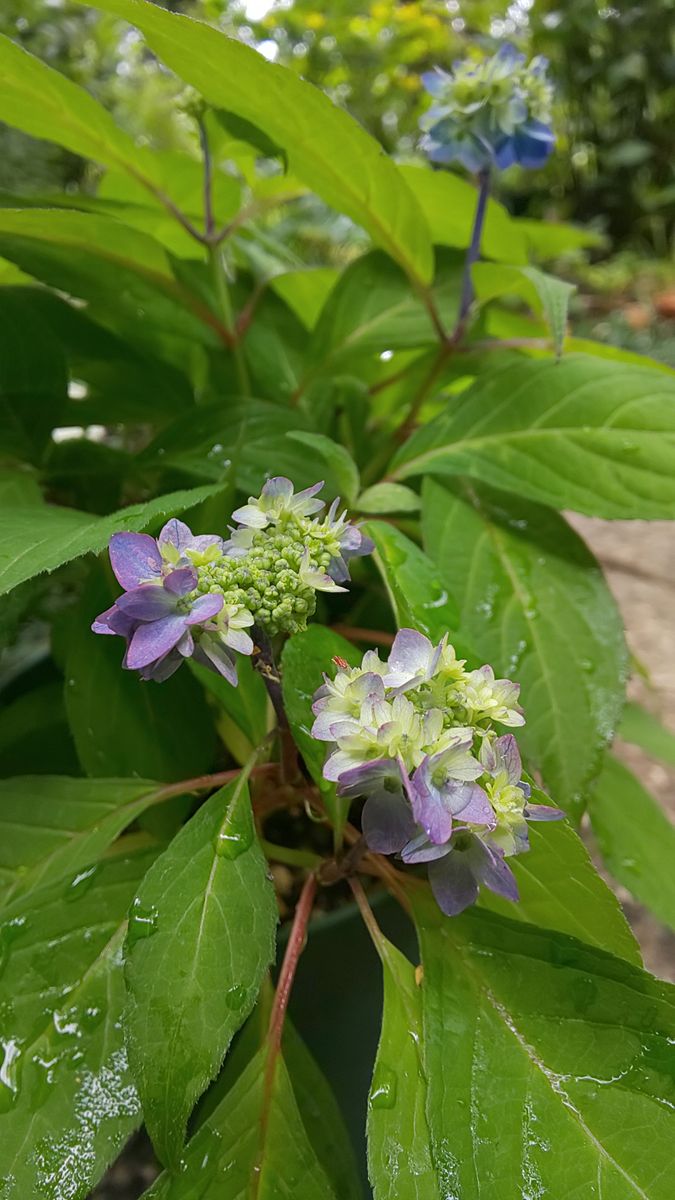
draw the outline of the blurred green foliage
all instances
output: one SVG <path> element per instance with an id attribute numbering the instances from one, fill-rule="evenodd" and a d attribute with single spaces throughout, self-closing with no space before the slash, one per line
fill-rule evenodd
<path id="1" fill-rule="evenodd" d="M 590 0 L 564 4 L 557 0 L 471 0 L 339 0 L 329 5 L 313 0 L 172 0 L 160 5 L 208 20 L 310 79 L 351 112 L 390 150 L 407 157 L 415 154 L 418 118 L 428 102 L 419 75 L 435 64 L 449 68 L 454 59 L 508 38 L 529 52 L 548 55 L 559 96 L 556 120 L 560 151 L 543 171 L 532 174 L 513 169 L 502 180 L 503 197 L 516 213 L 590 222 L 609 235 L 613 247 L 631 246 L 647 254 L 668 255 L 675 221 L 675 177 L 672 152 L 672 125 L 675 114 L 675 0 L 651 0 L 614 7 Z M 118 22 L 62 0 L 5 0 L 0 17 L 0 30 L 91 91 L 133 135 L 161 149 L 187 149 L 194 136 L 192 123 L 175 103 L 181 86 L 149 55 L 138 35 Z M 0 132 L 0 190 L 19 192 L 88 185 L 82 161 L 64 151 L 3 128 Z"/>

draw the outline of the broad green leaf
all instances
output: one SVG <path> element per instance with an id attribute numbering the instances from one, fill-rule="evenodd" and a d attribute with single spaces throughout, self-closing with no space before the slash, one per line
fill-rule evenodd
<path id="1" fill-rule="evenodd" d="M 153 51 L 185 81 L 195 87 L 212 107 L 225 109 L 257 126 L 286 152 L 290 171 L 319 194 L 324 201 L 355 221 L 421 285 L 429 283 L 433 264 L 431 241 L 423 214 L 397 167 L 357 122 L 319 91 L 289 70 L 267 62 L 255 50 L 202 23 L 163 11 L 143 0 L 98 0 L 97 7 L 140 27 Z"/>
<path id="2" fill-rule="evenodd" d="M 535 313 L 542 315 L 551 333 L 556 353 L 560 355 L 566 334 L 568 309 L 570 297 L 576 291 L 576 286 L 529 266 L 519 267 L 481 263 L 476 263 L 472 269 L 472 278 L 477 299 L 484 302 L 507 295 L 516 295 L 525 300 Z"/>
<path id="3" fill-rule="evenodd" d="M 186 667 L 161 685 L 144 682 L 136 673 L 122 669 L 124 646 L 122 639 L 95 635 L 90 628 L 93 618 L 110 607 L 118 592 L 96 566 L 87 581 L 73 619 L 65 664 L 65 695 L 66 709 L 81 765 L 91 777 L 134 776 L 166 782 L 189 780 L 211 769 L 216 743 L 213 717 L 200 686 Z M 178 797 L 147 814 L 143 824 L 163 837 L 174 831 L 174 816 L 182 814 L 187 805 Z"/>
<path id="4" fill-rule="evenodd" d="M 123 1037 L 122 1015 L 126 1000 L 122 970 L 122 950 L 128 907 L 139 881 L 157 853 L 146 851 L 116 858 L 72 880 L 45 887 L 14 903 L 3 915 L 2 936 L 4 972 L 0 984 L 0 1045 L 3 1057 L 0 1087 L 0 1175 L 5 1200 L 83 1200 L 142 1119 L 139 1099 L 129 1071 Z"/>
<path id="5" fill-rule="evenodd" d="M 369 1176 L 373 1189 L 374 1200 L 442 1200 L 444 1195 L 432 1160 L 429 1130 L 426 1114 L 427 1084 L 423 1064 L 421 991 L 416 982 L 414 968 L 394 946 L 383 938 L 379 948 L 383 965 L 384 1001 L 381 1033 L 369 1097 L 367 1123 Z"/>
<path id="6" fill-rule="evenodd" d="M 42 492 L 35 476 L 23 468 L 11 469 L 1 468 L 0 473 L 0 505 L 24 507 L 30 505 L 43 503 Z"/>
<path id="7" fill-rule="evenodd" d="M 27 771 L 42 775 L 57 774 L 68 775 L 79 774 L 79 763 L 67 721 L 61 682 L 56 680 L 30 689 L 3 704 L 3 715 L 0 724 L 0 778 L 19 775 Z M 40 744 L 40 756 L 36 761 L 35 744 Z"/>
<path id="8" fill-rule="evenodd" d="M 423 487 L 423 528 L 425 545 L 445 583 L 452 588 L 460 607 L 459 626 L 484 660 L 499 674 L 521 683 L 521 699 L 527 723 L 517 735 L 528 758 L 542 774 L 551 796 L 575 818 L 584 810 L 586 786 L 599 769 L 604 748 L 613 735 L 622 710 L 628 659 L 620 615 L 597 562 L 580 539 L 558 513 L 500 492 L 460 481 L 448 488 L 428 479 Z"/>
<path id="9" fill-rule="evenodd" d="M 382 482 L 365 489 L 359 496 L 355 506 L 358 512 L 370 514 L 384 514 L 402 512 L 408 513 L 418 511 L 421 505 L 420 496 L 411 489 L 401 484 Z"/>
<path id="10" fill-rule="evenodd" d="M 502 915 L 570 935 L 618 956 L 638 966 L 642 965 L 639 947 L 615 895 L 597 872 L 581 839 L 568 823 L 562 821 L 539 826 L 535 822 L 529 825 L 530 851 L 508 860 L 517 880 L 520 896 L 519 902 L 510 902 L 485 889 L 481 891 L 480 905 Z M 532 789 L 536 803 L 550 803 L 548 797 L 537 789 Z"/>
<path id="11" fill-rule="evenodd" d="M 334 655 L 343 658 L 352 666 L 358 665 L 362 657 L 353 645 L 337 634 L 321 625 L 310 625 L 307 630 L 290 638 L 284 647 L 281 659 L 281 668 L 284 703 L 293 736 L 310 774 L 321 791 L 323 800 L 335 829 L 339 833 L 346 819 L 349 803 L 336 797 L 335 786 L 324 779 L 322 774 L 326 755 L 326 744 L 312 738 L 310 732 L 314 719 L 311 706 L 315 692 L 322 685 L 324 673 L 335 674 Z"/>
<path id="12" fill-rule="evenodd" d="M 511 338 L 541 339 L 546 337 L 547 330 L 543 321 L 514 310 L 493 306 L 483 312 L 481 338 L 488 334 L 493 338 L 507 340 Z M 567 337 L 564 344 L 565 354 L 578 353 L 657 371 L 673 378 L 673 368 L 666 363 L 612 344 L 579 337 Z M 532 357 L 550 359 L 550 350 L 535 345 L 521 347 L 522 353 Z"/>
<path id="13" fill-rule="evenodd" d="M 243 656 L 238 656 L 237 667 L 238 683 L 236 689 L 222 676 L 191 662 L 190 666 L 195 676 L 217 703 L 235 723 L 245 736 L 252 749 L 261 743 L 267 733 L 268 719 L 268 699 L 266 689 L 261 676 L 253 667 L 250 660 Z"/>
<path id="14" fill-rule="evenodd" d="M 68 876 L 78 879 L 77 872 L 95 862 L 120 833 L 159 796 L 160 785 L 141 779 L 89 779 L 54 776 L 13 777 L 0 782 L 0 897 L 4 906 L 19 896 Z M 78 882 L 72 894 L 77 894 Z"/>
<path id="15" fill-rule="evenodd" d="M 20 293 L 23 305 L 30 308 L 30 324 L 46 326 L 65 352 L 71 377 L 86 386 L 87 397 L 70 401 L 61 424 L 86 425 L 92 423 L 111 424 L 121 421 L 165 420 L 194 405 L 192 389 L 185 375 L 153 356 L 134 350 L 128 342 L 94 322 L 85 310 L 44 287 L 32 286 L 11 290 Z"/>
<path id="16" fill-rule="evenodd" d="M 287 436 L 316 454 L 321 462 L 326 464 L 333 481 L 346 504 L 353 507 L 359 488 L 359 471 L 351 456 L 343 446 L 322 434 L 293 431 Z"/>
<path id="17" fill-rule="evenodd" d="M 110 115 L 88 92 L 5 36 L 0 34 L 0 117 L 9 124 L 35 137 L 55 142 L 76 154 L 107 166 L 127 171 L 137 180 L 151 187 L 157 175 L 155 155 L 118 127 Z"/>
<path id="18" fill-rule="evenodd" d="M 332 267 L 319 267 L 310 269 L 299 270 L 276 275 L 269 284 L 291 309 L 306 328 L 311 331 L 316 324 L 322 309 L 339 276 L 338 271 Z"/>
<path id="19" fill-rule="evenodd" d="M 54 427 L 60 423 L 67 399 L 68 373 L 63 349 L 47 324 L 36 315 L 24 295 L 24 288 L 4 288 L 0 289 L 0 452 L 3 456 L 39 461 Z"/>
<path id="20" fill-rule="evenodd" d="M 287 1197 L 297 1200 L 348 1200 L 348 1195 L 334 1191 L 309 1140 L 285 1064 L 279 1056 L 269 1069 L 267 1048 L 263 1047 L 249 1064 L 226 1097 L 202 1125 L 186 1147 L 181 1172 L 172 1176 L 166 1171 L 145 1195 L 145 1200 L 244 1200 L 280 1200 Z"/>
<path id="21" fill-rule="evenodd" d="M 364 528 L 375 544 L 374 558 L 387 590 L 398 628 L 413 627 L 424 633 L 433 640 L 438 640 L 445 634 L 457 629 L 458 611 L 454 597 L 442 582 L 437 566 L 422 550 L 395 526 L 382 521 L 368 521 Z"/>
<path id="22" fill-rule="evenodd" d="M 153 466 L 176 467 L 200 478 L 222 480 L 224 470 L 231 467 L 242 490 L 258 494 L 273 465 L 274 472 L 289 475 L 298 487 L 313 484 L 317 478 L 312 457 L 285 437 L 287 433 L 309 427 L 309 419 L 298 411 L 262 400 L 230 398 L 226 408 L 221 400 L 216 404 L 205 405 L 186 413 L 161 431 L 141 455 L 141 461 Z M 298 476 L 298 462 L 302 470 Z"/>
<path id="23" fill-rule="evenodd" d="M 622 718 L 617 731 L 619 737 L 628 742 L 638 746 L 651 756 L 671 766 L 675 766 L 675 734 L 665 727 L 655 716 L 635 702 L 629 701 L 624 708 Z"/>
<path id="24" fill-rule="evenodd" d="M 525 218 L 515 218 L 514 226 L 524 235 L 528 248 L 538 260 L 550 259 L 582 249 L 605 247 L 608 240 L 601 234 L 594 230 L 573 225 Z"/>
<path id="25" fill-rule="evenodd" d="M 187 1121 L 194 1104 L 218 1070 L 232 1038 L 253 1007 L 264 973 L 272 961 L 277 914 L 273 891 L 266 876 L 266 864 L 256 838 L 246 781 L 243 775 L 214 795 L 182 829 L 147 875 L 132 905 L 126 948 L 126 977 L 130 1000 L 126 1024 L 130 1061 L 142 1103 L 146 1125 L 161 1159 L 175 1168 L 180 1159 Z"/>
<path id="26" fill-rule="evenodd" d="M 506 1197 L 595 1197 L 601 1200 L 669 1200 L 672 1190 L 671 1174 L 675 1084 L 675 1004 L 673 988 L 625 962 L 568 937 L 475 910 L 453 919 L 442 916 L 424 887 L 410 892 L 421 941 L 424 1066 L 428 1083 L 427 1113 L 434 1159 L 444 1195 L 474 1200 L 496 1194 Z"/>
<path id="27" fill-rule="evenodd" d="M 400 171 L 419 203 L 426 217 L 434 244 L 463 248 L 469 246 L 474 220 L 478 193 L 476 187 L 465 179 L 449 171 L 416 166 L 401 166 Z M 510 263 L 527 263 L 526 242 L 517 222 L 513 219 L 505 208 L 493 199 L 489 199 L 481 242 L 481 251 L 486 257 Z"/>
<path id="28" fill-rule="evenodd" d="M 282 1044 L 283 1061 L 292 1087 L 293 1096 L 308 1139 L 339 1200 L 363 1200 L 363 1192 L 353 1148 L 340 1108 L 329 1084 L 286 1013 L 284 1021 Z M 226 1111 L 223 1103 L 253 1058 L 265 1049 L 274 994 L 270 981 L 263 984 L 257 1005 L 238 1037 L 218 1078 L 197 1110 L 194 1127 L 196 1131 L 205 1120 L 209 1120 L 216 1108 Z"/>
<path id="29" fill-rule="evenodd" d="M 174 280 L 165 249 L 151 237 L 107 216 L 59 209 L 0 209 L 0 253 L 42 282 L 87 302 L 90 314 L 141 350 L 150 350 L 180 370 L 190 358 L 193 343 L 218 348 L 223 345 L 218 319 L 203 300 Z"/>
<path id="30" fill-rule="evenodd" d="M 105 517 L 101 517 L 57 506 L 28 506 L 0 514 L 0 594 L 43 572 L 49 572 L 70 561 L 87 553 L 98 553 L 106 547 L 112 534 L 117 531 L 141 531 L 170 517 L 181 513 L 220 491 L 225 484 L 220 483 L 167 494 L 146 503 L 129 506 Z"/>
<path id="31" fill-rule="evenodd" d="M 588 806 L 591 823 L 605 863 L 611 874 L 662 921 L 675 930 L 675 875 L 673 871 L 675 856 L 675 828 L 658 802 L 627 767 L 608 754 L 602 772 L 589 798 Z"/>
<path id="32" fill-rule="evenodd" d="M 401 350 L 436 344 L 438 337 L 428 311 L 417 294 L 411 290 L 409 281 L 397 265 L 379 251 L 373 251 L 357 259 L 346 268 L 330 293 L 315 327 L 309 349 L 309 357 L 314 369 L 325 371 L 357 353 L 366 354 L 385 352 L 392 347 Z M 447 324 L 454 322 L 458 308 L 461 274 L 461 260 L 454 259 L 441 263 L 434 295 L 439 309 Z"/>
<path id="33" fill-rule="evenodd" d="M 413 434 L 394 459 L 390 478 L 398 480 L 425 473 L 447 475 L 464 474 L 556 508 L 565 508 L 608 518 L 670 518 L 675 516 L 675 376 L 574 354 L 556 363 L 514 357 L 477 380 L 464 394 L 453 399 L 446 412 Z"/>

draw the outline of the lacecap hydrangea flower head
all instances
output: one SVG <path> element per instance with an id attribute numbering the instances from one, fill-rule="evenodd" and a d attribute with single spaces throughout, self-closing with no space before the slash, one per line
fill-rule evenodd
<path id="1" fill-rule="evenodd" d="M 338 499 L 323 516 L 319 516 L 326 504 L 316 496 L 323 486 L 321 482 L 296 494 L 291 480 L 279 476 L 266 482 L 259 497 L 250 497 L 248 503 L 234 512 L 228 540 L 216 535 L 194 536 L 186 524 L 173 518 L 164 526 L 157 540 L 145 534 L 120 532 L 112 536 L 109 548 L 112 570 L 125 592 L 91 625 L 95 633 L 123 636 L 127 644 L 123 666 L 139 672 L 142 678 L 161 681 L 171 676 L 187 657 L 219 673 L 236 686 L 236 654 L 250 655 L 255 647 L 250 632 L 254 626 L 269 636 L 303 630 L 316 609 L 316 592 L 342 592 L 349 577 L 348 559 L 371 552 L 372 544 L 339 510 Z"/>
<path id="2" fill-rule="evenodd" d="M 367 652 L 360 667 L 350 668 L 340 660 L 334 679 L 327 676 L 314 697 L 313 737 L 331 744 L 324 768 L 325 779 L 336 782 L 338 794 L 348 798 L 367 797 L 362 814 L 362 827 L 369 849 L 385 854 L 397 854 L 408 864 L 427 863 L 430 883 L 441 910 L 453 916 L 475 901 L 481 885 L 513 901 L 519 897 L 516 882 L 506 859 L 529 849 L 527 821 L 561 819 L 561 810 L 530 802 L 531 789 L 523 779 L 521 760 L 514 734 L 504 731 L 524 724 L 517 683 L 495 677 L 490 665 L 468 672 L 445 637 L 437 646 L 416 630 L 404 629 L 397 634 L 387 663 L 374 651 Z"/>
<path id="3" fill-rule="evenodd" d="M 547 78 L 547 60 L 540 56 L 529 61 L 510 44 L 503 44 L 493 56 L 480 62 L 469 60 L 455 64 L 451 75 L 438 68 L 422 76 L 422 82 L 436 102 L 425 114 L 420 122 L 424 135 L 422 146 L 433 162 L 444 164 L 457 161 L 473 172 L 485 171 L 494 165 L 501 170 L 515 163 L 529 169 L 542 166 L 553 149 L 554 137 L 551 126 L 553 90 Z"/>

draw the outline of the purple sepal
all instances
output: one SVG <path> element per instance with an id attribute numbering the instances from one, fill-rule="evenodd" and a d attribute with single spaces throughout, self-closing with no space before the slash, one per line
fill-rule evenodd
<path id="1" fill-rule="evenodd" d="M 139 669 L 147 666 L 163 657 L 177 645 L 185 630 L 185 616 L 176 612 L 158 619 L 139 625 L 131 639 L 126 658 L 126 666 L 130 669 Z"/>
<path id="2" fill-rule="evenodd" d="M 92 632 L 109 635 L 130 636 L 136 624 L 135 620 L 120 610 L 116 603 L 97 617 L 91 626 Z"/>
<path id="3" fill-rule="evenodd" d="M 365 795 L 374 790 L 384 790 L 387 782 L 393 783 L 394 791 L 401 786 L 401 773 L 396 761 L 389 758 L 382 758 L 369 761 L 342 772 L 339 778 L 338 787 L 338 795 L 351 799 Z"/>
<path id="4" fill-rule="evenodd" d="M 564 819 L 566 815 L 565 812 L 556 807 L 537 804 L 526 804 L 524 811 L 524 815 L 528 820 L 537 821 L 551 821 Z"/>
<path id="5" fill-rule="evenodd" d="M 361 819 L 362 830 L 369 848 L 374 851 L 384 854 L 398 853 L 409 842 L 415 831 L 415 823 L 407 803 L 401 793 L 386 791 L 382 789 L 375 792 L 369 797 L 364 806 Z"/>
<path id="6" fill-rule="evenodd" d="M 198 598 L 192 603 L 190 611 L 186 614 L 185 619 L 186 624 L 191 626 L 208 620 L 214 616 L 222 609 L 224 602 L 223 594 L 209 593 Z"/>
<path id="7" fill-rule="evenodd" d="M 162 556 L 154 539 L 146 534 L 120 532 L 112 535 L 109 545 L 110 562 L 114 573 L 118 581 L 125 590 L 133 589 L 144 583 L 161 578 Z"/>
<path id="8" fill-rule="evenodd" d="M 123 594 L 116 600 L 117 608 L 128 617 L 136 621 L 151 622 L 158 620 L 175 611 L 176 605 L 176 598 L 169 593 L 163 586 L 156 584 L 145 584 Z"/>
<path id="9" fill-rule="evenodd" d="M 448 916 L 456 916 L 474 903 L 478 895 L 478 885 L 465 854 L 454 851 L 428 865 L 428 876 L 433 894 L 441 910 Z"/>
<path id="10" fill-rule="evenodd" d="M 198 582 L 198 573 L 193 567 L 188 566 L 176 569 L 167 574 L 163 582 L 166 589 L 175 597 L 183 597 L 195 589 Z"/>

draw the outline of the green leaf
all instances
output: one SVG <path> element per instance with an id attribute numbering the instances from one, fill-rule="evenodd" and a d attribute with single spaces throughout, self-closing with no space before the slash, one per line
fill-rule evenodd
<path id="1" fill-rule="evenodd" d="M 288 69 L 266 62 L 253 48 L 229 38 L 213 27 L 167 12 L 140 0 L 98 0 L 97 6 L 140 27 L 153 51 L 185 81 L 195 87 L 212 107 L 226 109 L 258 127 L 287 154 L 290 171 L 318 193 L 324 201 L 355 221 L 422 286 L 430 281 L 433 264 L 432 247 L 423 214 L 398 169 L 377 144 L 346 112 L 333 104 L 327 96 Z"/>
<path id="2" fill-rule="evenodd" d="M 113 533 L 122 530 L 138 532 L 174 515 L 181 513 L 222 490 L 224 483 L 165 494 L 147 503 L 129 506 L 104 518 L 70 509 L 53 506 L 28 506 L 0 514 L 0 594 L 43 572 L 48 572 L 87 553 L 98 553 L 105 549 Z"/>
<path id="3" fill-rule="evenodd" d="M 3 455 L 38 461 L 48 443 L 52 429 L 60 423 L 67 399 L 68 373 L 63 349 L 46 323 L 40 319 L 20 288 L 0 288 L 0 451 Z"/>
<path id="4" fill-rule="evenodd" d="M 519 681 L 527 723 L 519 733 L 519 741 L 557 802 L 577 819 L 583 810 L 587 785 L 599 769 L 604 749 L 613 734 L 621 714 L 628 663 L 621 618 L 598 563 L 563 518 L 553 511 L 486 488 L 460 481 L 448 488 L 427 479 L 423 489 L 423 540 L 444 581 L 453 588 L 460 607 L 459 626 L 485 661 L 490 663 L 498 674 Z"/>
<path id="5" fill-rule="evenodd" d="M 410 513 L 418 511 L 421 505 L 420 498 L 411 488 L 395 483 L 382 482 L 365 489 L 358 498 L 355 506 L 357 511 L 370 514 L 384 514 L 400 512 Z"/>
<path id="6" fill-rule="evenodd" d="M 535 312 L 543 316 L 551 332 L 556 353 L 560 356 L 567 329 L 567 317 L 570 297 L 576 290 L 576 285 L 567 283 L 530 266 L 519 267 L 477 263 L 472 267 L 472 278 L 477 299 L 484 302 L 507 295 L 517 295 L 524 299 Z"/>
<path id="7" fill-rule="evenodd" d="M 318 267 L 289 272 L 275 276 L 270 282 L 272 288 L 291 309 L 306 328 L 311 331 L 316 324 L 322 309 L 339 276 L 338 271 L 332 267 Z"/>
<path id="8" fill-rule="evenodd" d="M 525 218 L 516 218 L 514 222 L 517 229 L 524 235 L 529 250 L 539 259 L 546 260 L 583 249 L 592 248 L 604 248 L 608 241 L 603 235 L 594 230 L 573 225 Z"/>
<path id="9" fill-rule="evenodd" d="M 675 876 L 672 869 L 675 856 L 675 828 L 657 801 L 627 767 L 608 754 L 602 772 L 589 798 L 589 816 L 605 863 L 611 874 L 662 921 L 675 930 Z"/>
<path id="10" fill-rule="evenodd" d="M 369 354 L 381 352 L 393 347 L 399 350 L 428 346 L 437 342 L 437 334 L 427 309 L 419 297 L 411 290 L 409 281 L 397 265 L 378 250 L 360 257 L 350 264 L 341 275 L 330 293 L 315 327 L 309 347 L 309 358 L 315 371 L 331 369 L 356 353 Z M 448 322 L 456 316 L 459 296 L 460 272 L 458 261 L 452 273 L 446 270 L 447 279 L 437 298 Z"/>
<path id="11" fill-rule="evenodd" d="M 125 998 L 121 954 L 126 925 L 126 911 L 140 880 L 156 854 L 146 851 L 124 857 L 120 855 L 74 881 L 43 888 L 13 904 L 2 916 L 4 974 L 0 983 L 0 1000 L 3 1064 L 0 1087 L 0 1172 L 7 1200 L 83 1200 L 141 1121 L 140 1103 L 127 1064 L 122 1021 Z"/>
<path id="12" fill-rule="evenodd" d="M 567 822 L 560 821 L 541 827 L 534 823 L 529 824 L 530 850 L 525 854 L 512 857 L 508 862 L 517 880 L 520 896 L 519 902 L 508 901 L 485 889 L 481 893 L 481 906 L 516 920 L 521 920 L 569 935 L 614 954 L 638 966 L 643 965 L 639 947 L 615 895 L 597 872 L 581 839 Z M 549 797 L 533 787 L 533 796 L 536 803 L 550 803 Z"/>
<path id="13" fill-rule="evenodd" d="M 416 197 L 428 222 L 434 244 L 463 248 L 469 246 L 475 214 L 478 194 L 474 185 L 458 175 L 446 170 L 435 170 L 429 167 L 401 166 L 400 171 Z M 481 241 L 481 251 L 486 257 L 510 263 L 527 263 L 526 242 L 520 229 L 520 222 L 515 221 L 501 204 L 491 198 L 488 203 Z"/>
<path id="14" fill-rule="evenodd" d="M 458 611 L 454 598 L 441 581 L 438 568 L 422 550 L 395 526 L 382 521 L 368 521 L 363 528 L 375 543 L 374 559 L 386 587 L 398 628 L 413 627 L 424 633 L 433 640 L 437 640 L 447 633 L 457 629 Z"/>
<path id="15" fill-rule="evenodd" d="M 116 125 L 109 113 L 85 90 L 5 36 L 0 34 L 0 117 L 9 124 L 35 137 L 55 142 L 76 154 L 112 168 L 121 168 L 149 186 L 156 175 L 155 156 Z"/>
<path id="16" fill-rule="evenodd" d="M 288 434 L 288 437 L 315 452 L 328 468 L 333 484 L 348 506 L 353 506 L 358 494 L 360 481 L 358 469 L 351 456 L 345 448 L 331 439 L 321 434 L 294 431 Z"/>
<path id="17" fill-rule="evenodd" d="M 188 412 L 166 427 L 143 452 L 142 461 L 153 466 L 174 466 L 202 478 L 222 481 L 223 470 L 231 467 L 242 490 L 258 493 L 268 475 L 271 461 L 277 473 L 290 475 L 297 486 L 316 482 L 312 459 L 286 438 L 287 434 L 309 425 L 309 419 L 296 410 L 262 400 L 231 398 L 226 409 L 220 400 L 218 404 L 199 406 L 198 410 Z M 301 463 L 301 474 L 296 473 L 299 459 Z"/>
<path id="18" fill-rule="evenodd" d="M 146 1195 L 146 1200 L 239 1200 L 277 1200 L 291 1196 L 296 1200 L 348 1200 L 348 1195 L 334 1191 L 309 1141 L 284 1061 L 278 1056 L 269 1070 L 267 1047 L 263 1047 L 249 1064 L 226 1097 L 201 1126 L 186 1148 L 181 1173 L 174 1175 L 165 1172 Z"/>
<path id="19" fill-rule="evenodd" d="M 353 1147 L 333 1090 L 286 1013 L 284 1021 L 282 1044 L 283 1061 L 291 1084 L 294 1098 L 308 1139 L 339 1200 L 363 1200 L 363 1193 Z M 269 981 L 262 986 L 258 1003 L 239 1036 L 217 1080 L 207 1094 L 196 1115 L 196 1129 L 220 1106 L 224 1112 L 223 1101 L 232 1091 L 237 1081 L 256 1054 L 266 1047 L 274 991 Z"/>
<path id="20" fill-rule="evenodd" d="M 221 349 L 223 342 L 218 320 L 202 299 L 173 279 L 166 250 L 151 237 L 107 216 L 68 210 L 34 208 L 23 210 L 0 209 L 0 253 L 37 279 L 86 302 L 91 315 L 142 351 L 149 350 L 181 371 L 191 359 L 194 343 Z"/>
<path id="21" fill-rule="evenodd" d="M 637 703 L 629 701 L 624 709 L 617 733 L 625 741 L 638 746 L 651 756 L 671 766 L 675 766 L 675 735 L 668 729 L 652 714 Z"/>
<path id="22" fill-rule="evenodd" d="M 391 477 L 397 480 L 425 473 L 447 475 L 464 474 L 545 504 L 609 518 L 675 518 L 675 376 L 572 354 L 557 363 L 513 358 L 483 376 L 459 397 L 454 397 L 447 411 L 413 434 L 394 459 Z"/>
<path id="23" fill-rule="evenodd" d="M 79 762 L 68 726 L 61 681 L 52 681 L 21 693 L 3 706 L 3 718 L 0 724 L 0 777 L 20 775 L 28 771 L 42 775 L 55 774 L 79 774 Z M 35 749 L 36 742 L 40 744 L 40 757 L 36 762 Z"/>
<path id="24" fill-rule="evenodd" d="M 126 947 L 126 975 L 130 1004 L 126 1023 L 130 1061 L 143 1106 L 145 1122 L 161 1159 L 175 1168 L 180 1158 L 187 1121 L 194 1103 L 217 1072 L 233 1036 L 254 1005 L 264 973 L 272 961 L 277 913 L 273 891 L 267 878 L 265 861 L 256 838 L 245 775 L 241 776 L 211 798 L 181 830 L 145 878 L 132 907 Z"/>
<path id="25" fill-rule="evenodd" d="M 91 629 L 92 619 L 112 605 L 118 589 L 112 589 L 96 567 L 83 591 L 73 624 L 65 667 L 65 698 L 68 717 L 82 767 L 90 777 L 137 776 L 165 781 L 178 781 L 202 774 L 211 766 L 215 748 L 213 721 L 200 686 L 185 667 L 173 677 L 160 685 L 144 682 L 136 673 L 122 669 L 124 640 L 94 634 Z"/>
<path id="26" fill-rule="evenodd" d="M 249 658 L 238 656 L 237 667 L 238 683 L 235 689 L 223 676 L 191 662 L 190 666 L 195 676 L 246 737 L 252 749 L 261 743 L 267 733 L 268 721 L 268 699 L 266 689 L 261 676 L 253 667 Z"/>
<path id="27" fill-rule="evenodd" d="M 442 916 L 424 887 L 410 893 L 420 936 L 423 972 L 423 1051 L 428 1090 L 427 1116 L 442 1194 L 475 1200 L 495 1193 L 505 1197 L 603 1197 L 607 1200 L 666 1200 L 670 1198 L 675 1079 L 675 1006 L 673 988 L 625 962 L 565 936 L 474 910 L 452 920 Z"/>
<path id="28" fill-rule="evenodd" d="M 333 658 L 338 655 L 352 666 L 358 665 L 362 657 L 352 644 L 326 627 L 319 625 L 310 625 L 307 630 L 292 637 L 285 644 L 281 658 L 282 680 L 284 704 L 293 736 L 310 774 L 321 791 L 323 800 L 338 835 L 346 819 L 349 803 L 336 797 L 335 786 L 324 779 L 322 773 L 326 755 L 326 744 L 312 738 L 310 732 L 314 719 L 312 708 L 314 693 L 323 684 L 323 673 L 332 673 L 334 669 Z"/>
<path id="29" fill-rule="evenodd" d="M 24 894 L 68 876 L 77 876 L 78 871 L 99 859 L 105 850 L 126 827 L 158 797 L 160 785 L 141 779 L 103 779 L 93 780 L 55 776 L 13 777 L 0 782 L 0 897 L 4 906 Z"/>
<path id="30" fill-rule="evenodd" d="M 373 1187 L 374 1200 L 442 1200 L 440 1181 L 432 1163 L 429 1130 L 426 1114 L 427 1082 L 423 1066 L 421 989 L 416 984 L 414 968 L 394 946 L 383 938 L 378 945 L 383 967 L 384 1001 L 381 1033 L 370 1091 L 367 1122 L 369 1178 Z"/>

